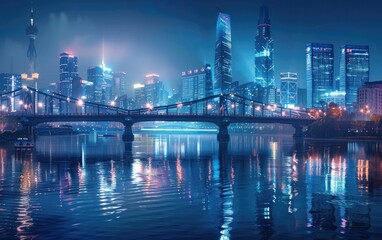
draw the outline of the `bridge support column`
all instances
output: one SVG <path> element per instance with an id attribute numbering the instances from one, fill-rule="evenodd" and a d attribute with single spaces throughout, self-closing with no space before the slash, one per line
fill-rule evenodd
<path id="1" fill-rule="evenodd" d="M 219 133 L 217 135 L 217 140 L 220 142 L 229 142 L 230 138 L 228 131 L 228 129 L 229 123 L 225 122 L 223 123 L 221 123 L 217 126 L 219 126 Z"/>
<path id="2" fill-rule="evenodd" d="M 304 126 L 298 124 L 294 124 L 293 126 L 295 129 L 295 133 L 293 135 L 294 138 L 300 138 L 304 137 L 303 130 L 303 128 Z"/>
<path id="3" fill-rule="evenodd" d="M 130 123 L 125 123 L 124 126 L 125 127 L 124 132 L 122 136 L 123 141 L 126 142 L 130 142 L 134 141 L 134 135 L 132 131 L 132 124 Z"/>

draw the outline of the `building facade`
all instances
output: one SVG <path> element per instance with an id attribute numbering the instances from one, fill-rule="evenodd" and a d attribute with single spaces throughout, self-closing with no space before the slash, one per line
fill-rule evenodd
<path id="1" fill-rule="evenodd" d="M 211 64 L 206 64 L 204 68 L 182 72 L 181 82 L 182 82 L 181 92 L 182 97 L 182 101 L 190 101 L 207 97 L 213 95 L 212 77 L 211 70 Z"/>
<path id="2" fill-rule="evenodd" d="M 232 81 L 232 58 L 231 31 L 230 16 L 224 13 L 220 13 L 217 20 L 216 31 L 215 59 L 214 74 L 215 79 L 214 90 L 214 94 L 226 93 L 230 93 L 230 88 Z"/>
<path id="3" fill-rule="evenodd" d="M 297 104 L 297 73 L 287 72 L 284 73 L 280 73 L 281 86 L 280 91 L 280 99 L 281 97 L 280 102 L 283 107 L 294 108 Z"/>
<path id="4" fill-rule="evenodd" d="M 368 110 L 370 110 L 370 115 L 375 114 L 382 115 L 382 81 L 376 81 L 374 82 L 368 82 L 358 89 L 357 106 L 358 110 L 363 113 L 368 114 Z"/>
<path id="5" fill-rule="evenodd" d="M 269 10 L 267 6 L 260 6 L 260 16 L 258 21 L 257 30 L 257 35 L 255 41 L 255 82 L 261 86 L 265 88 L 266 87 L 275 85 L 274 70 L 274 64 L 273 55 L 274 51 L 273 44 L 273 40 L 271 36 L 271 23 L 269 15 Z"/>
<path id="6" fill-rule="evenodd" d="M 87 71 L 87 81 L 89 81 L 92 89 L 89 91 L 87 91 L 87 100 L 92 102 L 101 103 L 102 101 L 102 96 L 103 76 L 103 70 L 102 68 L 98 66 L 93 66 L 95 67 L 89 67 Z"/>
<path id="7" fill-rule="evenodd" d="M 78 59 L 77 57 L 72 55 L 65 52 L 64 52 L 60 54 L 60 67 L 59 72 L 60 70 L 59 81 L 59 93 L 64 95 L 67 96 L 73 96 L 73 83 L 78 77 Z"/>
<path id="8" fill-rule="evenodd" d="M 350 111 L 354 111 L 354 106 L 357 101 L 357 92 L 359 88 L 369 81 L 369 46 L 349 45 L 342 45 L 341 48 L 340 73 L 340 79 L 339 90 L 345 92 L 346 92 L 345 100 L 347 109 Z"/>
<path id="9" fill-rule="evenodd" d="M 328 92 L 332 92 L 334 84 L 333 80 L 334 76 L 334 65 L 333 44 L 328 44 L 312 43 L 307 45 L 306 52 L 306 60 L 307 82 L 307 108 L 321 108 L 321 96 Z"/>

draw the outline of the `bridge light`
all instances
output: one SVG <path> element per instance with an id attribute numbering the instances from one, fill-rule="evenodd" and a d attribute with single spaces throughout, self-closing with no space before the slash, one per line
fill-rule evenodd
<path id="1" fill-rule="evenodd" d="M 1 110 L 5 110 L 6 108 L 6 106 L 5 105 L 1 105 Z"/>
<path id="2" fill-rule="evenodd" d="M 82 99 L 79 99 L 77 102 L 77 106 L 81 106 L 79 107 L 83 106 L 84 103 Z"/>
<path id="3" fill-rule="evenodd" d="M 110 106 L 114 107 L 116 104 L 116 102 L 114 100 L 110 102 Z"/>
<path id="4" fill-rule="evenodd" d="M 260 105 L 259 107 L 258 105 L 255 109 L 258 111 L 262 110 L 261 109 Z"/>
<path id="5" fill-rule="evenodd" d="M 282 111 L 282 116 L 286 116 L 286 115 L 285 111 Z"/>
<path id="6" fill-rule="evenodd" d="M 28 108 L 28 104 L 24 104 L 24 108 L 27 109 Z"/>
<path id="7" fill-rule="evenodd" d="M 25 84 L 24 86 L 23 84 L 22 89 L 27 89 L 28 88 Z"/>
<path id="8" fill-rule="evenodd" d="M 70 97 L 67 97 L 66 101 L 67 99 L 68 103 L 70 101 Z"/>
<path id="9" fill-rule="evenodd" d="M 212 105 L 210 104 L 208 104 L 207 107 L 208 110 L 211 110 L 212 109 Z"/>
<path id="10" fill-rule="evenodd" d="M 41 108 L 45 105 L 41 102 L 38 102 L 38 107 Z"/>
<path id="11" fill-rule="evenodd" d="M 19 105 L 23 105 L 25 103 L 21 100 L 19 100 Z"/>
<path id="12" fill-rule="evenodd" d="M 182 103 L 178 103 L 177 106 L 179 108 L 180 108 L 184 105 Z"/>
<path id="13" fill-rule="evenodd" d="M 232 103 L 231 108 L 235 108 L 235 104 L 233 104 Z"/>
<path id="14" fill-rule="evenodd" d="M 271 105 L 267 105 L 267 109 L 270 110 L 271 109 Z"/>
<path id="15" fill-rule="evenodd" d="M 150 110 L 154 109 L 153 108 L 153 106 L 149 103 L 146 104 L 146 108 L 148 108 Z"/>

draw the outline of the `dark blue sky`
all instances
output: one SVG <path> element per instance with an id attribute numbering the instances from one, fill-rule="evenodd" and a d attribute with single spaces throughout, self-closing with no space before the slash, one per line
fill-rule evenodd
<path id="1" fill-rule="evenodd" d="M 265 1 L 270 9 L 275 52 L 275 73 L 278 81 L 280 72 L 293 71 L 298 73 L 301 85 L 305 85 L 305 47 L 308 42 L 334 43 L 335 47 L 336 74 L 339 68 L 339 45 L 344 44 L 366 44 L 370 46 L 371 81 L 382 79 L 382 34 L 380 25 L 382 21 L 381 7 L 382 1 L 374 0 L 270 0 L 266 1 L 244 0 L 207 0 L 102 0 L 35 0 L 36 24 L 40 32 L 36 44 L 38 54 L 37 69 L 41 76 L 41 83 L 56 82 L 58 78 L 58 57 L 60 52 L 69 51 L 79 57 L 80 75 L 85 79 L 87 66 L 100 65 L 102 57 L 102 45 L 104 45 L 105 63 L 115 71 L 126 71 L 130 85 L 143 81 L 145 74 L 153 72 L 160 74 L 169 87 L 175 87 L 180 81 L 180 73 L 185 70 L 199 68 L 205 63 L 214 64 L 215 26 L 219 8 L 231 15 L 233 63 L 233 79 L 244 83 L 253 79 L 253 66 L 254 44 L 259 5 Z M 0 72 L 10 72 L 13 64 L 13 71 L 17 73 L 25 71 L 28 40 L 24 33 L 29 17 L 29 1 L 23 0 L 12 1 L 1 0 L 0 17 Z"/>

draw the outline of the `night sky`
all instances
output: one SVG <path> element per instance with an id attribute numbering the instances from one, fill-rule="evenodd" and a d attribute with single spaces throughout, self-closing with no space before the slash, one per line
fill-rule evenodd
<path id="1" fill-rule="evenodd" d="M 243 83 L 253 80 L 254 44 L 259 7 L 263 1 L 269 6 L 272 25 L 275 53 L 275 76 L 278 82 L 280 72 L 289 71 L 297 72 L 301 86 L 305 86 L 305 52 L 306 44 L 312 42 L 333 43 L 335 47 L 335 72 L 337 77 L 339 69 L 339 45 L 344 44 L 366 44 L 370 46 L 370 81 L 382 80 L 382 33 L 381 29 L 382 17 L 382 0 L 272 0 L 266 1 L 244 0 L 109 0 L 35 0 L 35 21 L 40 33 L 36 41 L 37 55 L 37 71 L 41 74 L 40 86 L 45 86 L 50 82 L 58 82 L 59 52 L 66 51 L 78 56 L 80 76 L 86 79 L 87 67 L 101 64 L 103 48 L 105 63 L 115 71 L 123 71 L 127 73 L 128 85 L 144 81 L 145 74 L 158 73 L 169 89 L 180 83 L 180 73 L 185 70 L 199 68 L 205 63 L 214 64 L 215 30 L 216 20 L 219 9 L 231 15 L 233 65 L 233 80 Z M 26 0 L 1 0 L 0 17 L 0 72 L 10 72 L 19 73 L 26 71 L 26 52 L 29 43 L 24 31 L 28 24 L 30 3 Z"/>

